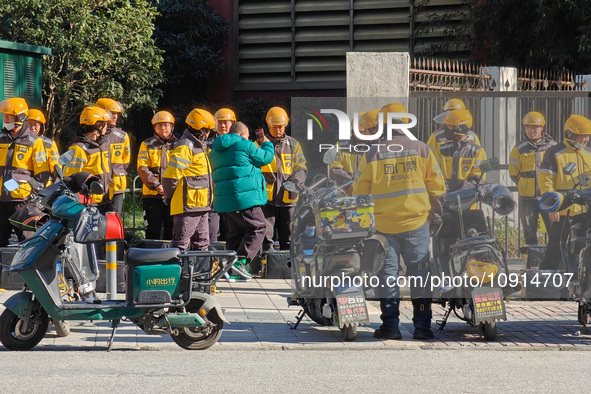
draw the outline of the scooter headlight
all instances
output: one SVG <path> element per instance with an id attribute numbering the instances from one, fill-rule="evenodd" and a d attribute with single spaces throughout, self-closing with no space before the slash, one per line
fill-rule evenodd
<path id="1" fill-rule="evenodd" d="M 467 272 L 471 277 L 475 277 L 477 279 L 482 283 L 487 283 L 491 281 L 496 275 L 498 271 L 498 265 L 486 262 L 474 260 L 469 260 L 467 264 Z"/>

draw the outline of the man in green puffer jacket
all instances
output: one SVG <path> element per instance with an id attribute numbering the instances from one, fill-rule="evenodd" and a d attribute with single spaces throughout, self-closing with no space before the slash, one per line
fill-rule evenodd
<path id="1" fill-rule="evenodd" d="M 250 275 L 247 269 L 247 265 L 260 249 L 265 235 L 266 227 L 264 215 L 261 206 L 266 205 L 267 199 L 265 187 L 266 183 L 260 167 L 271 163 L 274 157 L 274 148 L 272 143 L 265 138 L 259 149 L 254 142 L 248 140 L 249 132 L 245 124 L 241 122 L 233 124 L 228 134 L 219 135 L 213 143 L 209 156 L 212 169 L 212 178 L 214 185 L 213 209 L 217 212 L 224 215 L 227 226 L 226 241 L 227 249 L 237 251 L 239 275 L 249 280 Z M 238 279 L 233 274 L 229 279 Z"/>

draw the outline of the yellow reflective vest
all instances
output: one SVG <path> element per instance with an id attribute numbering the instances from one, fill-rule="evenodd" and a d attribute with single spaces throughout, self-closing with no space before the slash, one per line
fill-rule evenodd
<path id="1" fill-rule="evenodd" d="M 438 162 L 446 182 L 448 192 L 455 191 L 464 188 L 465 182 L 470 181 L 474 183 L 478 182 L 482 173 L 480 169 L 480 164 L 487 159 L 485 150 L 471 141 L 467 140 L 462 142 L 448 141 L 440 145 L 435 153 L 435 156 Z M 481 180 L 484 181 L 484 175 Z"/>
<path id="2" fill-rule="evenodd" d="M 124 193 L 127 188 L 127 169 L 130 163 L 131 154 L 130 153 L 130 140 L 128 134 L 115 126 L 108 126 L 106 137 L 110 141 L 111 165 L 110 198 L 112 199 L 113 195 Z"/>
<path id="3" fill-rule="evenodd" d="M 137 166 L 138 174 L 143 183 L 142 194 L 144 198 L 160 198 L 161 196 L 156 189 L 162 184 L 162 176 L 166 170 L 170 156 L 178 139 L 172 133 L 169 140 L 164 141 L 156 134 L 141 143 L 137 159 Z"/>
<path id="4" fill-rule="evenodd" d="M 518 143 L 512 150 L 510 154 L 509 174 L 513 182 L 517 184 L 520 198 L 533 199 L 541 196 L 538 180 L 539 170 L 546 150 L 557 144 L 551 137 L 546 135 L 540 142 L 535 143 L 526 138 Z"/>
<path id="5" fill-rule="evenodd" d="M 49 180 L 46 185 L 49 186 L 52 182 L 57 180 L 57 175 L 55 172 L 55 165 L 60 165 L 58 164 L 59 158 L 59 152 L 56 143 L 51 139 L 45 136 L 40 136 L 43 141 L 45 149 L 48 162 L 49 170 L 51 175 Z"/>
<path id="6" fill-rule="evenodd" d="M 97 205 L 108 202 L 109 198 L 110 165 L 110 145 L 107 139 L 103 139 L 98 142 L 92 140 L 84 135 L 77 135 L 69 149 L 74 151 L 74 157 L 64 168 L 64 176 L 70 176 L 76 173 L 84 171 L 88 172 L 99 177 L 104 189 L 104 195 L 91 195 L 93 205 Z"/>
<path id="7" fill-rule="evenodd" d="M 25 122 L 15 139 L 10 133 L 0 132 L 0 185 L 2 185 L 0 197 L 0 201 L 7 202 L 22 201 L 29 197 L 31 190 L 29 179 L 34 178 L 42 184 L 46 184 L 49 178 L 49 169 L 47 157 L 42 139 L 28 128 L 28 126 Z M 19 183 L 20 187 L 12 192 L 6 190 L 3 186 L 6 181 L 14 178 Z"/>
<path id="8" fill-rule="evenodd" d="M 330 164 L 331 176 L 336 180 L 338 184 L 343 184 L 353 179 L 363 153 L 354 151 L 354 146 L 358 143 L 353 140 L 347 141 L 340 141 L 336 143 L 337 153 L 334 161 Z"/>
<path id="9" fill-rule="evenodd" d="M 289 180 L 296 181 L 301 184 L 305 183 L 307 172 L 306 161 L 301 147 L 298 141 L 292 137 L 287 135 L 282 138 L 278 138 L 268 137 L 275 147 L 275 156 L 272 162 L 268 165 L 261 167 L 266 183 L 267 199 L 267 203 L 274 206 L 285 207 L 295 206 L 298 197 L 283 189 L 283 183 Z"/>
<path id="10" fill-rule="evenodd" d="M 193 212 L 206 212 L 211 210 L 213 191 L 211 176 L 211 167 L 207 153 L 206 141 L 201 141 L 194 136 L 189 129 L 186 129 L 181 138 L 177 143 L 171 155 L 166 169 L 162 178 L 162 183 L 166 196 L 170 199 L 171 215 Z"/>
<path id="11" fill-rule="evenodd" d="M 584 174 L 591 176 L 591 150 L 588 146 L 581 149 L 575 147 L 572 141 L 568 140 L 563 140 L 562 142 L 549 148 L 546 152 L 543 159 L 538 177 L 538 181 L 541 193 L 566 191 L 573 189 L 574 185 L 573 181 L 578 182 L 579 175 Z M 569 208 L 572 216 L 585 212 L 585 207 L 574 203 L 572 206 L 559 212 L 561 216 L 565 216 Z M 572 162 L 577 163 L 577 170 L 572 175 L 567 175 L 563 173 L 563 169 L 567 164 Z"/>
<path id="12" fill-rule="evenodd" d="M 353 188 L 353 195 L 372 194 L 375 202 L 375 217 L 376 229 L 382 233 L 395 234 L 414 230 L 422 226 L 427 220 L 442 214 L 442 203 L 445 192 L 445 182 L 435 158 L 430 149 L 423 142 L 410 140 L 404 135 L 397 134 L 383 144 L 375 144 L 361 159 L 355 177 Z M 398 146 L 404 147 L 401 151 Z"/>

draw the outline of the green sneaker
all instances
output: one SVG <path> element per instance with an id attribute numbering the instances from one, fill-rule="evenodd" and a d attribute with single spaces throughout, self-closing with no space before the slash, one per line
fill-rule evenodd
<path id="1" fill-rule="evenodd" d="M 234 266 L 231 270 L 232 275 L 229 277 L 232 278 L 232 276 L 238 277 L 239 276 L 243 278 L 248 280 L 252 279 L 252 275 L 250 274 L 246 268 L 246 259 L 242 259 L 238 260 L 234 265 Z"/>
<path id="2" fill-rule="evenodd" d="M 228 279 L 228 282 L 247 282 L 251 281 L 251 278 L 247 278 L 240 276 L 230 275 Z"/>

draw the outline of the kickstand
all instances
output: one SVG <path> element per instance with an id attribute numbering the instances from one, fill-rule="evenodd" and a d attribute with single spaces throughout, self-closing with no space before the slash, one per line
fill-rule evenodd
<path id="1" fill-rule="evenodd" d="M 118 325 L 120 322 L 120 320 L 118 319 L 111 321 L 112 331 L 110 337 L 107 343 L 108 348 L 107 349 L 108 352 L 112 351 L 111 350 L 114 338 Z"/>
<path id="2" fill-rule="evenodd" d="M 291 322 L 288 322 L 288 326 L 293 330 L 296 330 L 298 326 L 304 317 L 305 316 L 305 312 L 303 308 L 298 314 L 296 317 L 296 322 L 293 326 Z"/>
<path id="3" fill-rule="evenodd" d="M 436 322 L 439 326 L 439 330 L 443 330 L 451 313 L 453 307 L 454 306 L 450 305 L 448 310 L 445 312 L 443 320 L 437 320 Z"/>

